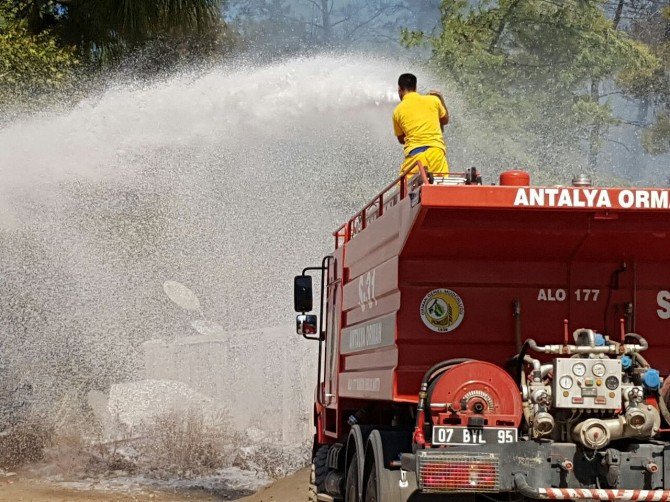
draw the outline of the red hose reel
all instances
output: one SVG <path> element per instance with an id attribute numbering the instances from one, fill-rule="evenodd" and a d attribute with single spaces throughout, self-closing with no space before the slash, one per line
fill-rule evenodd
<path id="1" fill-rule="evenodd" d="M 519 427 L 522 419 L 522 400 L 518 386 L 509 374 L 501 368 L 491 363 L 480 361 L 468 361 L 450 367 L 440 375 L 427 391 L 430 407 L 427 411 L 431 416 L 433 425 L 480 426 L 498 426 Z"/>

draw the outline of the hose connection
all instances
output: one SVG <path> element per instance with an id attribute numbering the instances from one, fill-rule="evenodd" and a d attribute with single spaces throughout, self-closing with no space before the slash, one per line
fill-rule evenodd
<path id="1" fill-rule="evenodd" d="M 568 460 L 563 460 L 559 465 L 562 470 L 566 472 L 572 472 L 574 469 L 574 465 L 572 461 Z"/>

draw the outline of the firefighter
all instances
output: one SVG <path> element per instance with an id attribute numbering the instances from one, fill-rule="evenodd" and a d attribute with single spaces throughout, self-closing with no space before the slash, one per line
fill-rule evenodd
<path id="1" fill-rule="evenodd" d="M 404 147 L 405 159 L 400 168 L 401 174 L 419 160 L 426 167 L 429 173 L 447 175 L 449 170 L 446 154 L 446 147 L 443 136 L 444 127 L 449 121 L 449 115 L 442 95 L 436 91 L 431 91 L 426 95 L 422 95 L 416 92 L 417 84 L 417 76 L 407 73 L 400 76 L 398 82 L 398 91 L 401 101 L 394 110 L 393 115 L 394 131 L 399 141 Z M 410 176 L 417 172 L 419 168 L 415 168 L 410 171 Z"/>

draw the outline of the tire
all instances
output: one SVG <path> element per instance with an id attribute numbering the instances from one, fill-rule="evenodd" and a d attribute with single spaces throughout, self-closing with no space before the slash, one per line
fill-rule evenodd
<path id="1" fill-rule="evenodd" d="M 327 459 L 330 448 L 330 445 L 323 445 L 318 448 L 312 460 L 310 478 L 308 502 L 317 502 L 317 493 L 325 493 L 324 485 L 327 474 L 328 474 Z"/>
<path id="2" fill-rule="evenodd" d="M 351 461 L 348 469 L 347 473 L 344 502 L 359 502 L 358 485 L 358 458 L 356 453 L 354 453 L 354 456 Z"/>
<path id="3" fill-rule="evenodd" d="M 378 496 L 377 475 L 374 464 L 372 469 L 368 476 L 368 479 L 366 485 L 365 498 L 365 502 L 379 502 Z"/>

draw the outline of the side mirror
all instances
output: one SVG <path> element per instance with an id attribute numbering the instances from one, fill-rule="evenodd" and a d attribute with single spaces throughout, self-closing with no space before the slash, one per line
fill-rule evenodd
<path id="1" fill-rule="evenodd" d="M 317 321 L 317 315 L 309 315 L 301 314 L 296 317 L 296 330 L 297 334 L 302 336 L 311 335 L 316 335 L 318 330 Z"/>
<path id="2" fill-rule="evenodd" d="M 312 276 L 301 275 L 294 278 L 294 305 L 295 311 L 303 313 L 312 311 L 313 307 Z"/>

